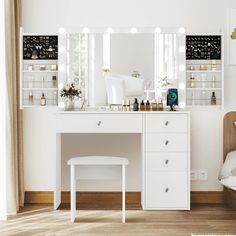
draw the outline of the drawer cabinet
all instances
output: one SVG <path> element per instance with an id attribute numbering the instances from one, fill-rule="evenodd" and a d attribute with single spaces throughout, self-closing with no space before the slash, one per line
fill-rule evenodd
<path id="1" fill-rule="evenodd" d="M 145 170 L 144 168 L 145 182 L 144 209 L 150 210 L 158 209 L 162 210 L 179 209 L 185 210 L 190 209 L 190 192 L 189 179 L 190 175 L 189 148 L 189 114 L 187 113 L 157 114 L 153 113 L 151 114 L 146 114 L 145 133 L 145 149 L 144 153 L 145 157 Z"/>
<path id="2" fill-rule="evenodd" d="M 187 172 L 160 172 L 162 173 L 154 172 L 147 172 L 146 184 L 147 188 L 146 187 L 146 192 L 147 208 L 158 208 L 162 209 L 167 208 L 187 208 L 188 191 L 187 176 Z"/>

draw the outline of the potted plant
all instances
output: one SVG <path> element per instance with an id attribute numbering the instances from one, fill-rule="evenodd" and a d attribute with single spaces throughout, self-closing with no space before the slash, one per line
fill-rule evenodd
<path id="1" fill-rule="evenodd" d="M 65 98 L 66 99 L 65 104 L 65 110 L 73 110 L 74 108 L 74 100 L 76 97 L 81 98 L 82 90 L 81 92 L 81 87 L 77 84 L 73 82 L 66 82 L 63 86 L 63 87 L 60 92 L 60 96 Z"/>

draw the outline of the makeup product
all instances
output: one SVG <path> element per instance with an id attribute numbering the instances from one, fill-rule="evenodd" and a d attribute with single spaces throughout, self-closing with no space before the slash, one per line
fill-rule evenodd
<path id="1" fill-rule="evenodd" d="M 44 65 L 39 65 L 39 70 L 41 71 L 45 71 L 46 70 L 46 66 Z"/>
<path id="2" fill-rule="evenodd" d="M 57 65 L 51 65 L 51 69 L 52 71 L 56 71 L 57 69 Z"/>
<path id="3" fill-rule="evenodd" d="M 149 100 L 148 99 L 145 105 L 145 109 L 146 111 L 150 111 L 150 107 L 151 109 L 150 104 Z"/>
<path id="4" fill-rule="evenodd" d="M 158 109 L 158 105 L 156 101 L 156 99 L 151 105 L 151 110 L 153 111 L 157 111 Z"/>
<path id="5" fill-rule="evenodd" d="M 133 105 L 133 111 L 139 111 L 139 106 L 137 98 L 136 97 Z"/>
<path id="6" fill-rule="evenodd" d="M 143 99 L 140 104 L 140 111 L 145 111 L 145 105 Z"/>
<path id="7" fill-rule="evenodd" d="M 195 86 L 195 78 L 193 73 L 192 72 L 190 79 L 190 88 L 194 88 Z"/>
<path id="8" fill-rule="evenodd" d="M 163 111 L 164 109 L 163 108 L 163 104 L 162 99 L 160 96 L 158 99 L 157 110 L 159 111 Z"/>
<path id="9" fill-rule="evenodd" d="M 216 99 L 215 92 L 212 92 L 211 101 L 211 105 L 216 105 Z"/>
<path id="10" fill-rule="evenodd" d="M 52 87 L 55 88 L 57 87 L 57 78 L 54 74 L 54 76 L 52 76 Z"/>
<path id="11" fill-rule="evenodd" d="M 29 105 L 33 105 L 34 101 L 33 100 L 33 92 L 31 90 L 29 93 Z"/>
<path id="12" fill-rule="evenodd" d="M 43 92 L 40 100 L 40 105 L 42 106 L 46 106 L 46 99 L 44 95 L 44 94 Z"/>

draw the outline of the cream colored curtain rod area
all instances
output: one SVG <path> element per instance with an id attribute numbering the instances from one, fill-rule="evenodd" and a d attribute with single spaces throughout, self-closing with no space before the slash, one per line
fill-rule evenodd
<path id="1" fill-rule="evenodd" d="M 19 206 L 23 206 L 24 202 L 23 169 L 23 125 L 22 112 L 20 109 L 20 103 L 19 88 L 20 82 L 19 63 L 19 41 L 21 21 L 21 0 L 5 0 L 5 11 L 6 33 L 6 70 L 8 99 L 9 123 L 8 130 L 9 138 L 7 167 L 8 177 L 7 175 L 8 199 L 8 213 L 13 213 L 19 211 Z"/>

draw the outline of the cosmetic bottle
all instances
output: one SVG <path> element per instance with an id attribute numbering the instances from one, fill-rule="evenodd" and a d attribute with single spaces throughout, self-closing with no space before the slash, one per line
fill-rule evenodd
<path id="1" fill-rule="evenodd" d="M 148 99 L 145 105 L 145 109 L 146 111 L 150 111 L 150 103 Z"/>
<path id="2" fill-rule="evenodd" d="M 158 99 L 157 110 L 159 111 L 163 111 L 163 104 L 162 99 L 160 96 Z"/>
<path id="3" fill-rule="evenodd" d="M 193 74 L 192 72 L 190 79 L 190 88 L 194 88 L 195 86 L 195 80 L 194 82 L 195 79 Z"/>
<path id="4" fill-rule="evenodd" d="M 57 87 L 57 77 L 56 76 L 52 76 L 52 87 L 55 88 Z"/>
<path id="5" fill-rule="evenodd" d="M 143 99 L 140 104 L 140 111 L 145 111 L 145 105 Z"/>
<path id="6" fill-rule="evenodd" d="M 139 106 L 137 98 L 136 97 L 133 105 L 133 111 L 138 111 L 139 110 Z"/>
<path id="7" fill-rule="evenodd" d="M 43 92 L 40 100 L 40 105 L 42 106 L 46 106 L 46 99 L 44 95 L 44 94 Z"/>
<path id="8" fill-rule="evenodd" d="M 33 94 L 31 90 L 29 93 L 29 105 L 33 105 Z"/>
<path id="9" fill-rule="evenodd" d="M 151 105 L 151 110 L 153 111 L 157 111 L 158 109 L 158 105 L 156 101 L 156 99 Z"/>
<path id="10" fill-rule="evenodd" d="M 211 105 L 216 105 L 216 99 L 215 92 L 212 92 L 211 101 Z"/>

